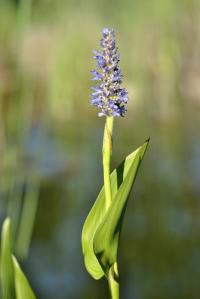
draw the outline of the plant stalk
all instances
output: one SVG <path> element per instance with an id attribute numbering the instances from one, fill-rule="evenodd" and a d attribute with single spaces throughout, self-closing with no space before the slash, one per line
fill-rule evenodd
<path id="1" fill-rule="evenodd" d="M 112 200 L 112 196 L 110 180 L 110 161 L 112 153 L 112 140 L 113 126 L 114 118 L 112 117 L 106 117 L 106 121 L 104 130 L 103 145 L 102 151 L 103 157 L 103 174 L 104 180 L 105 198 L 106 210 L 108 210 Z"/>
<path id="2" fill-rule="evenodd" d="M 110 268 L 108 276 L 108 281 L 110 290 L 111 298 L 114 299 L 119 299 L 119 287 L 118 276 L 118 272 L 117 263 L 116 263 Z"/>
<path id="3" fill-rule="evenodd" d="M 113 129 L 114 117 L 106 117 L 106 121 L 104 130 L 103 145 L 102 151 L 103 157 L 103 172 L 104 180 L 105 200 L 105 204 L 106 210 L 108 210 L 111 204 L 112 200 L 112 194 L 110 178 L 110 163 L 112 152 L 112 139 Z M 116 263 L 110 268 L 108 276 L 108 281 L 111 297 L 113 299 L 119 299 L 119 291 L 118 274 L 117 263 Z"/>

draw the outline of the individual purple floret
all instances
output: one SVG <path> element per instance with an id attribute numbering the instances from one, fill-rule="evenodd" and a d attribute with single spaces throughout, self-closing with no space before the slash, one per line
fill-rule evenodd
<path id="1" fill-rule="evenodd" d="M 115 40 L 115 35 L 114 30 L 106 28 L 102 30 L 102 38 L 100 44 L 102 51 L 93 51 L 95 55 L 93 58 L 97 61 L 97 66 L 98 70 L 93 70 L 92 72 L 94 81 L 99 81 L 99 84 L 92 88 L 94 92 L 92 94 L 91 104 L 98 107 L 102 111 L 97 115 L 102 116 L 124 116 L 128 99 L 128 93 L 125 88 L 121 88 L 122 79 L 122 75 L 119 66 L 119 55 L 117 51 Z"/>

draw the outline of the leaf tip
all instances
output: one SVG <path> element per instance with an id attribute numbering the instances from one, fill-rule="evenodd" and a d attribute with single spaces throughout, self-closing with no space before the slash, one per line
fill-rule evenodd
<path id="1" fill-rule="evenodd" d="M 149 137 L 148 137 L 145 142 L 148 143 L 149 143 L 151 138 Z"/>
<path id="2" fill-rule="evenodd" d="M 9 217 L 7 217 L 4 221 L 2 227 L 1 236 L 2 242 L 3 244 L 3 239 L 4 241 L 6 237 L 6 240 L 8 236 L 10 239 L 11 225 L 11 221 Z"/>
<path id="3" fill-rule="evenodd" d="M 8 217 L 4 220 L 3 225 L 3 229 L 9 229 L 11 225 L 11 221 L 9 217 Z"/>

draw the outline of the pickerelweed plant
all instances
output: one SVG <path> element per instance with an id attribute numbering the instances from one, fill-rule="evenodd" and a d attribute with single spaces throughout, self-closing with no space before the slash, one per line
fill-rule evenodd
<path id="1" fill-rule="evenodd" d="M 94 58 L 97 62 L 97 70 L 92 71 L 94 81 L 98 81 L 93 88 L 91 104 L 99 108 L 98 116 L 106 116 L 102 150 L 104 186 L 102 188 L 84 224 L 82 234 L 82 246 L 85 265 L 87 270 L 93 278 L 98 280 L 104 276 L 107 278 L 112 299 L 119 299 L 119 276 L 117 258 L 119 239 L 124 215 L 129 195 L 135 180 L 140 163 L 145 153 L 149 140 L 125 158 L 123 162 L 110 174 L 110 162 L 112 151 L 113 127 L 114 118 L 125 116 L 128 98 L 128 93 L 125 88 L 121 88 L 122 76 L 119 66 L 119 56 L 116 45 L 114 30 L 106 28 L 102 32 L 102 38 L 100 44 L 102 51 L 94 51 Z"/>

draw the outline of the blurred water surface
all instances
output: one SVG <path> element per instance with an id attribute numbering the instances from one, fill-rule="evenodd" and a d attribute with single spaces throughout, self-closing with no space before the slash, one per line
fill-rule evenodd
<path id="1" fill-rule="evenodd" d="M 106 283 L 93 281 L 84 268 L 80 240 L 82 225 L 102 185 L 101 149 L 104 119 L 97 117 L 97 111 L 89 105 L 91 81 L 90 71 L 94 66 L 92 60 L 92 50 L 98 47 L 102 27 L 109 26 L 115 28 L 121 56 L 121 65 L 124 76 L 124 84 L 129 91 L 129 105 L 126 117 L 115 121 L 112 168 L 116 166 L 123 158 L 150 136 L 151 142 L 129 201 L 119 250 L 122 298 L 139 299 L 200 299 L 200 140 L 199 136 L 200 120 L 200 2 L 196 0 L 109 1 L 35 0 L 0 0 L 0 151 L 1 155 L 0 170 L 0 217 L 1 223 L 7 213 L 11 215 L 14 227 L 13 236 L 16 243 L 15 249 L 39 299 L 109 298 Z"/>

